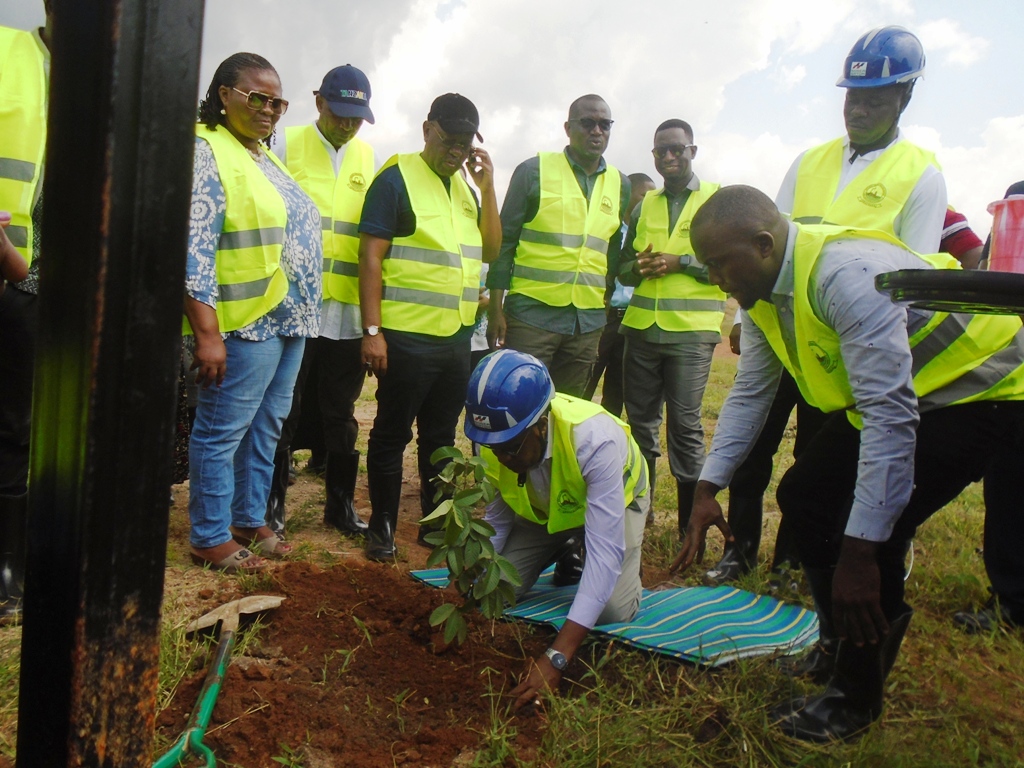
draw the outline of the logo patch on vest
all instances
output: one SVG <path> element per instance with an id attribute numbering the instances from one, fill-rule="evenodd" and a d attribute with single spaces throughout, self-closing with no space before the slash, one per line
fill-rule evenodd
<path id="1" fill-rule="evenodd" d="M 880 207 L 887 195 L 886 187 L 881 183 L 875 183 L 865 188 L 858 200 L 867 205 L 875 208 Z"/>
<path id="2" fill-rule="evenodd" d="M 467 201 L 462 201 L 462 211 L 464 216 L 471 218 L 476 218 L 476 212 L 473 206 Z"/>
<path id="3" fill-rule="evenodd" d="M 354 173 L 349 176 L 348 187 L 354 191 L 361 192 L 366 190 L 366 182 L 364 176 L 360 173 Z"/>
<path id="4" fill-rule="evenodd" d="M 472 414 L 472 420 L 475 427 L 486 430 L 491 430 L 491 424 L 488 416 L 480 414 Z"/>
<path id="5" fill-rule="evenodd" d="M 864 61 L 860 62 L 851 62 L 849 77 L 867 77 L 867 72 L 868 62 Z"/>
<path id="6" fill-rule="evenodd" d="M 567 514 L 575 511 L 580 507 L 580 503 L 572 495 L 569 491 L 563 489 L 559 494 L 556 502 L 560 512 Z"/>
<path id="7" fill-rule="evenodd" d="M 610 214 L 612 213 L 612 203 L 609 197 L 603 195 L 601 202 L 601 210 L 603 213 Z"/>
<path id="8" fill-rule="evenodd" d="M 823 349 L 820 345 L 813 341 L 809 341 L 808 345 L 815 357 L 826 373 L 831 374 L 837 367 L 838 361 L 831 357 L 829 353 Z"/>

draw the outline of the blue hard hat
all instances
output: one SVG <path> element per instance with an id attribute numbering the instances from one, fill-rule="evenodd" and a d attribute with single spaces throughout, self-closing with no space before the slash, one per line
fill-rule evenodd
<path id="1" fill-rule="evenodd" d="M 856 42 L 846 59 L 842 75 L 836 86 L 847 88 L 873 88 L 911 81 L 924 74 L 925 54 L 919 39 L 909 31 L 899 26 L 887 26 L 874 29 L 864 35 Z"/>
<path id="2" fill-rule="evenodd" d="M 469 439 L 482 445 L 497 445 L 513 439 L 537 422 L 555 395 L 554 384 L 544 364 L 532 355 L 509 349 L 502 349 L 484 357 L 472 373 L 468 385 L 464 431 Z"/>

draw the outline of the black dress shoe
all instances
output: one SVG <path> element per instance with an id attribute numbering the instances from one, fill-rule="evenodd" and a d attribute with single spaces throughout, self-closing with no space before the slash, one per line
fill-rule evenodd
<path id="1" fill-rule="evenodd" d="M 983 607 L 976 611 L 960 611 L 954 614 L 953 623 L 966 633 L 971 634 L 990 633 L 1000 627 L 1012 627 L 1019 626 L 999 604 L 993 596 Z"/>

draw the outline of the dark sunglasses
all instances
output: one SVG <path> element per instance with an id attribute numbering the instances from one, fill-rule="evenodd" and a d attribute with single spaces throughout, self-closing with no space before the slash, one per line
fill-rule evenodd
<path id="1" fill-rule="evenodd" d="M 580 119 L 572 119 L 568 122 L 573 122 L 579 125 L 586 131 L 591 132 L 595 127 L 599 127 L 602 132 L 608 133 L 613 125 L 614 121 L 609 119 L 578 118 Z"/>
<path id="2" fill-rule="evenodd" d="M 269 103 L 272 112 L 276 115 L 283 115 L 287 110 L 289 102 L 283 98 L 273 97 L 267 94 L 253 90 L 247 93 L 233 87 L 232 90 L 242 95 L 246 98 L 246 105 L 250 110 L 257 111 L 261 110 Z"/>
<path id="3" fill-rule="evenodd" d="M 668 154 L 672 154 L 673 156 L 680 157 L 685 154 L 686 150 L 696 148 L 695 144 L 675 144 L 671 145 L 666 145 L 652 148 L 652 154 L 659 159 L 664 159 Z"/>
<path id="4" fill-rule="evenodd" d="M 438 127 L 432 124 L 431 126 L 443 146 L 449 151 L 454 149 L 463 154 L 470 154 L 474 149 L 472 138 L 468 141 L 461 141 L 448 136 Z"/>

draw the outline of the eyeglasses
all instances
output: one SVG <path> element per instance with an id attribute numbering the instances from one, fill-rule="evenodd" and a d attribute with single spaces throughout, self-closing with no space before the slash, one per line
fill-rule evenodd
<path id="1" fill-rule="evenodd" d="M 530 434 L 528 431 L 525 436 L 519 440 L 518 444 L 503 443 L 498 445 L 492 446 L 492 451 L 496 454 L 501 454 L 507 457 L 515 458 L 519 455 L 529 438 Z"/>
<path id="2" fill-rule="evenodd" d="M 231 88 L 235 92 L 245 96 L 247 108 L 254 111 L 260 111 L 269 103 L 272 112 L 276 115 L 283 115 L 287 110 L 289 102 L 283 98 L 273 97 L 267 94 L 253 90 L 247 93 L 233 87 Z"/>
<path id="3" fill-rule="evenodd" d="M 652 154 L 659 159 L 664 159 L 668 154 L 672 154 L 673 156 L 680 157 L 685 154 L 686 150 L 691 149 L 695 149 L 697 145 L 691 144 L 675 144 L 671 145 L 666 145 L 652 148 Z"/>
<path id="4" fill-rule="evenodd" d="M 570 119 L 569 122 L 575 123 L 588 132 L 593 131 L 594 127 L 599 127 L 603 133 L 608 133 L 613 125 L 614 121 L 609 119 L 579 118 L 577 119 Z"/>
<path id="5" fill-rule="evenodd" d="M 471 137 L 468 141 L 461 141 L 448 136 L 437 126 L 432 124 L 431 126 L 443 146 L 449 151 L 456 150 L 463 154 L 468 154 L 474 150 L 473 141 Z"/>

